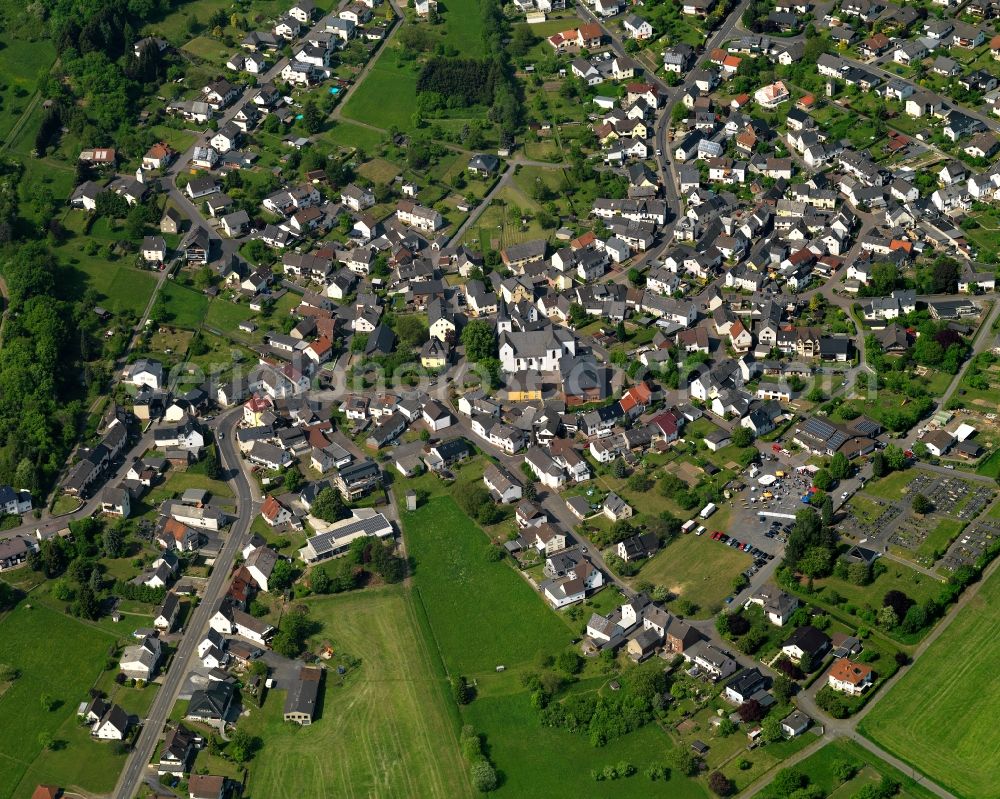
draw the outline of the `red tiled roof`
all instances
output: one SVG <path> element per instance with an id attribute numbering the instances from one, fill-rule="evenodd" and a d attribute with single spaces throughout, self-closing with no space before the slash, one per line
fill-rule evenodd
<path id="1" fill-rule="evenodd" d="M 283 507 L 273 495 L 269 495 L 266 499 L 261 508 L 261 515 L 268 519 L 275 519 L 283 508 Z"/>
<path id="2" fill-rule="evenodd" d="M 870 667 L 865 664 L 852 661 L 846 658 L 837 661 L 831 669 L 829 673 L 834 679 L 854 685 L 858 685 L 862 683 L 872 675 L 873 671 Z"/>

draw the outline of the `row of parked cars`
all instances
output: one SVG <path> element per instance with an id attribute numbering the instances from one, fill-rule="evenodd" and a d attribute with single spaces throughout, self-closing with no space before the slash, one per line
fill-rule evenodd
<path id="1" fill-rule="evenodd" d="M 712 540 L 715 540 L 744 552 L 751 554 L 755 560 L 765 561 L 773 559 L 773 554 L 767 553 L 748 542 L 744 543 L 733 537 L 728 536 L 720 531 L 714 531 L 711 536 Z"/>

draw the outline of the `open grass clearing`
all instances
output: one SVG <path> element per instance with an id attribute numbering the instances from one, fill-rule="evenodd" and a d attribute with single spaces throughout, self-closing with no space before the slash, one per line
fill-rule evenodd
<path id="1" fill-rule="evenodd" d="M 376 183 L 390 183 L 396 176 L 400 174 L 400 168 L 396 165 L 381 158 L 376 158 L 362 165 L 358 170 L 361 175 Z"/>
<path id="2" fill-rule="evenodd" d="M 888 751 L 918 768 L 958 796 L 970 798 L 993 795 L 1000 778 L 1000 738 L 994 722 L 1000 710 L 1000 689 L 992 678 L 996 660 L 1000 652 L 1000 579 L 995 572 L 960 612 L 951 624 L 869 714 L 862 720 L 860 728 L 863 733 Z"/>
<path id="3" fill-rule="evenodd" d="M 386 137 L 386 133 L 344 120 L 340 120 L 330 130 L 323 134 L 320 138 L 328 138 L 333 142 L 343 147 L 371 151 L 381 146 Z"/>
<path id="4" fill-rule="evenodd" d="M 324 628 L 313 643 L 329 641 L 335 650 L 361 659 L 361 667 L 342 681 L 332 669 L 326 674 L 320 717 L 308 728 L 282 722 L 283 691 L 274 691 L 265 701 L 263 710 L 253 712 L 245 723 L 248 730 L 263 737 L 266 744 L 251 765 L 247 795 L 253 799 L 297 799 L 301 797 L 335 796 L 356 799 L 405 797 L 413 799 L 467 797 L 473 794 L 457 744 L 458 722 L 439 663 L 428 645 L 407 587 L 397 586 L 305 601 L 312 618 L 321 622 Z"/>
<path id="5" fill-rule="evenodd" d="M 5 140 L 31 102 L 40 75 L 52 67 L 56 57 L 55 49 L 50 39 L 31 40 L 18 37 L 12 28 L 0 35 L 0 73 L 4 87 L 0 95 L 0 141 Z"/>
<path id="6" fill-rule="evenodd" d="M 403 519 L 408 550 L 415 562 L 417 595 L 424 604 L 433 634 L 449 672 L 468 676 L 495 674 L 496 665 L 506 665 L 505 680 L 516 680 L 516 667 L 530 663 L 540 652 L 554 654 L 568 645 L 573 635 L 570 629 L 507 563 L 490 563 L 485 556 L 488 538 L 458 507 L 449 497 L 435 497 Z"/>
<path id="7" fill-rule="evenodd" d="M 158 296 L 157 305 L 161 304 L 165 312 L 166 321 L 177 327 L 194 329 L 200 327 L 204 320 L 208 309 L 208 298 L 200 292 L 168 280 L 163 286 Z"/>
<path id="8" fill-rule="evenodd" d="M 500 797 L 563 797 L 591 795 L 609 799 L 639 797 L 661 797 L 673 799 L 692 799 L 711 795 L 701 782 L 677 776 L 667 781 L 652 782 L 642 774 L 650 764 L 666 764 L 674 744 L 657 725 L 652 724 L 599 748 L 593 747 L 585 735 L 554 728 L 542 727 L 527 691 L 510 695 L 481 697 L 464 709 L 463 717 L 485 736 L 491 755 L 502 773 L 503 782 L 496 795 Z M 617 764 L 626 760 L 638 769 L 638 773 L 630 778 L 595 783 L 589 770 Z"/>
<path id="9" fill-rule="evenodd" d="M 905 494 L 908 487 L 921 473 L 915 469 L 909 469 L 902 471 L 894 472 L 878 480 L 868 482 L 864 487 L 863 492 L 882 499 L 897 501 Z"/>
<path id="10" fill-rule="evenodd" d="M 354 88 L 343 107 L 342 115 L 346 118 L 359 121 L 384 130 L 394 127 L 405 130 L 412 127 L 413 115 L 416 110 L 416 91 L 417 71 L 415 65 L 398 58 L 398 49 L 391 46 L 383 50 L 362 83 Z"/>
<path id="11" fill-rule="evenodd" d="M 69 264 L 67 271 L 68 284 L 81 292 L 88 287 L 94 288 L 100 296 L 102 305 L 110 311 L 115 312 L 129 311 L 138 316 L 145 310 L 157 282 L 153 273 L 139 269 L 123 260 L 109 261 L 99 256 L 89 256 L 80 251 L 77 243 L 57 248 L 64 262 Z"/>
<path id="12" fill-rule="evenodd" d="M 0 771 L 0 796 L 27 799 L 40 781 L 79 787 L 91 792 L 103 793 L 111 790 L 125 757 L 113 755 L 111 745 L 92 741 L 88 730 L 79 726 L 76 717 L 77 707 L 101 673 L 106 655 L 117 639 L 99 628 L 74 619 L 43 605 L 25 600 L 0 620 L 0 661 L 16 667 L 21 675 L 0 697 L 0 759 L 5 765 Z M 55 750 L 44 750 L 39 742 L 39 733 L 47 733 L 62 744 Z M 53 711 L 44 710 L 39 700 L 45 693 L 57 703 Z M 44 637 L 45 645 L 40 645 L 40 636 Z"/>
<path id="13" fill-rule="evenodd" d="M 858 614 L 867 609 L 875 611 L 882 607 L 884 597 L 891 589 L 900 591 L 919 604 L 938 596 L 944 580 L 931 577 L 897 561 L 884 560 L 885 571 L 867 585 L 857 585 L 834 575 L 814 581 L 815 593 L 801 594 L 804 600 L 830 610 L 834 616 L 846 619 L 856 626 L 869 626 Z M 912 642 L 909 637 L 904 640 L 908 643 Z"/>
<path id="14" fill-rule="evenodd" d="M 751 564 L 750 556 L 713 540 L 708 536 L 696 536 L 689 534 L 680 536 L 665 547 L 644 565 L 636 579 L 664 586 L 674 594 L 695 604 L 699 609 L 692 615 L 697 618 L 708 618 L 723 606 L 724 598 L 730 594 L 733 579 Z M 709 520 L 713 528 L 725 530 L 725 526 L 716 525 L 714 516 Z"/>

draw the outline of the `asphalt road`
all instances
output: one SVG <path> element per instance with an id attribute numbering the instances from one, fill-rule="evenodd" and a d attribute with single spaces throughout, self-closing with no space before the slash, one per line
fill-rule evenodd
<path id="1" fill-rule="evenodd" d="M 232 526 L 206 585 L 198 605 L 191 615 L 174 657 L 143 724 L 140 734 L 121 774 L 113 794 L 116 799 L 132 799 L 147 776 L 156 776 L 148 773 L 148 765 L 163 731 L 164 726 L 195 657 L 197 645 L 207 630 L 209 620 L 216 604 L 228 588 L 229 577 L 236 558 L 249 538 L 248 531 L 260 506 L 253 499 L 252 487 L 243 469 L 241 460 L 234 443 L 235 428 L 241 418 L 241 408 L 228 413 L 218 421 L 216 428 L 221 466 L 228 471 L 227 481 L 233 490 L 237 501 L 237 519 Z"/>

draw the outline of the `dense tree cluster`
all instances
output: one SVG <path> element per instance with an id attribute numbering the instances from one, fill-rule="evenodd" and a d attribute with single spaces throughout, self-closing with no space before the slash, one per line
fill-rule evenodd
<path id="1" fill-rule="evenodd" d="M 717 500 L 720 495 L 718 487 L 711 478 L 704 478 L 692 487 L 675 475 L 668 472 L 661 479 L 659 485 L 660 492 L 663 496 L 673 500 L 678 506 L 685 510 L 691 510 Z"/>
<path id="2" fill-rule="evenodd" d="M 821 516 L 811 509 L 803 508 L 796 513 L 796 517 L 786 545 L 783 565 L 800 571 L 810 577 L 822 577 L 830 574 L 836 549 L 836 532 L 823 525 Z"/>
<path id="3" fill-rule="evenodd" d="M 67 454 L 78 437 L 83 409 L 81 403 L 81 361 L 93 354 L 95 317 L 89 311 L 90 305 L 85 301 L 73 304 L 60 298 L 58 289 L 58 267 L 52 255 L 43 245 L 32 243 L 24 246 L 9 255 L 0 266 L 9 288 L 10 313 L 4 332 L 4 345 L 0 353 L 0 482 L 35 491 L 48 487 L 65 463 Z"/>
<path id="4" fill-rule="evenodd" d="M 497 82 L 499 66 L 494 62 L 472 59 L 461 59 L 441 57 L 433 57 L 425 63 L 417 79 L 417 92 L 422 95 L 429 93 L 438 95 L 440 102 L 444 107 L 465 108 L 471 105 L 488 105 L 492 103 Z"/>
<path id="5" fill-rule="evenodd" d="M 651 722 L 660 704 L 663 693 L 666 688 L 666 677 L 662 672 L 637 671 L 622 679 L 622 685 L 619 691 L 606 695 L 584 694 L 573 694 L 560 701 L 548 703 L 541 711 L 542 725 L 562 728 L 587 735 L 593 746 L 602 746 Z"/>

